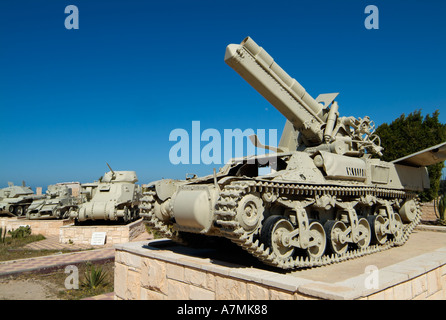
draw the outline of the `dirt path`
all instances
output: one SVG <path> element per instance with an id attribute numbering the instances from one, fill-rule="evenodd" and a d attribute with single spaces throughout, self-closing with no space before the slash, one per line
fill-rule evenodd
<path id="1" fill-rule="evenodd" d="M 45 280 L 37 279 L 0 279 L 0 300 L 54 300 L 58 299 L 57 292 L 64 289 L 57 286 L 55 284 Z"/>

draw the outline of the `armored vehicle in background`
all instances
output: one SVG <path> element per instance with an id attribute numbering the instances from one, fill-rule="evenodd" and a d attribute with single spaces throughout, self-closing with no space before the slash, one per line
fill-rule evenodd
<path id="1" fill-rule="evenodd" d="M 21 186 L 15 186 L 12 182 L 8 182 L 8 187 L 0 189 L 0 213 L 6 213 L 15 216 L 22 216 L 34 200 L 43 198 L 43 195 L 35 195 L 31 188 L 26 186 L 24 181 Z"/>
<path id="2" fill-rule="evenodd" d="M 76 220 L 76 222 L 81 222 L 89 220 L 107 220 L 129 222 L 139 218 L 139 202 L 141 194 L 141 187 L 135 183 L 138 181 L 135 171 L 113 171 L 110 167 L 110 172 L 105 173 L 103 177 L 96 183 L 84 185 L 81 186 L 81 196 L 85 197 L 86 202 L 80 204 L 77 211 L 71 211 L 70 216 Z"/>
<path id="3" fill-rule="evenodd" d="M 226 237 L 266 264 L 285 269 L 321 266 L 373 253 L 405 243 L 420 219 L 421 212 L 417 193 L 430 186 L 426 166 L 446 159 L 446 143 L 391 162 L 380 161 L 382 150 L 379 137 L 374 134 L 374 124 L 369 118 L 341 117 L 338 111 L 337 94 L 321 94 L 314 100 L 297 81 L 289 76 L 273 59 L 269 54 L 248 37 L 239 45 L 232 44 L 227 47 L 224 60 L 279 111 L 287 120 L 278 146 L 264 146 L 255 135 L 249 138 L 257 147 L 273 151 L 266 154 L 233 159 L 218 171 L 208 176 L 186 180 L 162 180 L 151 183 L 144 192 L 141 207 L 141 214 L 150 226 L 165 236 L 181 243 L 200 235 Z M 259 175 L 259 168 L 268 166 L 272 169 L 270 174 Z"/>
<path id="4" fill-rule="evenodd" d="M 81 184 L 80 189 L 80 202 L 83 203 L 87 202 L 91 200 L 95 194 L 98 186 L 99 185 L 99 181 L 94 181 L 96 182 Z"/>
<path id="5" fill-rule="evenodd" d="M 54 185 L 49 185 L 44 199 L 34 200 L 31 205 L 27 208 L 26 215 L 27 219 L 42 219 L 51 218 L 64 219 L 69 217 L 71 210 L 75 210 L 78 203 L 78 199 L 72 195 L 72 190 L 68 186 L 61 184 Z"/>

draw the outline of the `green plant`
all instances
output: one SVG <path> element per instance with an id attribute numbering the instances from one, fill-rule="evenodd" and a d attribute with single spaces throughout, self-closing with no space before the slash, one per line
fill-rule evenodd
<path id="1" fill-rule="evenodd" d="M 84 272 L 85 278 L 81 285 L 84 288 L 91 289 L 95 289 L 99 286 L 105 286 L 109 283 L 106 280 L 107 274 L 108 273 L 104 271 L 102 267 L 98 266 L 96 267 L 92 264 L 91 263 L 87 263 L 87 267 L 85 273 Z"/>
<path id="2" fill-rule="evenodd" d="M 8 231 L 8 232 L 11 236 L 11 238 L 15 239 L 20 238 L 24 238 L 29 236 L 30 234 L 31 236 L 31 227 L 29 226 L 20 226 L 19 228 L 12 230 Z"/>
<path id="3" fill-rule="evenodd" d="M 446 123 L 442 123 L 440 119 L 440 112 L 437 110 L 431 114 L 422 115 L 421 109 L 408 114 L 403 114 L 389 124 L 384 123 L 377 127 L 375 133 L 381 138 L 381 145 L 384 149 L 381 160 L 390 161 L 403 157 L 441 143 L 446 140 Z M 440 193 L 440 182 L 444 166 L 443 162 L 428 166 L 430 185 L 430 189 L 424 191 L 419 194 L 421 202 L 429 202 L 435 199 Z"/>
<path id="4" fill-rule="evenodd" d="M 160 233 L 158 231 L 151 229 L 146 223 L 145 227 L 146 231 L 148 234 L 152 234 L 154 239 L 158 239 L 163 238 L 165 237 Z"/>
<path id="5" fill-rule="evenodd" d="M 441 221 L 445 221 L 446 219 L 445 215 L 446 209 L 446 194 L 444 194 L 439 197 L 437 204 L 439 216 L 439 220 Z"/>

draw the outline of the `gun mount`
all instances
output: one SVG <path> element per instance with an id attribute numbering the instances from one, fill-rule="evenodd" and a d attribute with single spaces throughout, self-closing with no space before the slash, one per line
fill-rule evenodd
<path id="1" fill-rule="evenodd" d="M 311 152 L 320 151 L 325 151 L 343 155 L 362 156 L 365 152 L 381 155 L 381 150 L 379 137 L 373 134 L 374 130 L 374 123 L 367 117 L 357 119 L 353 117 L 339 117 L 338 104 L 335 100 L 339 93 L 321 94 L 314 100 L 298 81 L 290 77 L 274 60 L 266 51 L 255 43 L 251 38 L 247 36 L 240 45 L 232 44 L 227 46 L 224 60 L 228 64 L 280 112 L 286 117 L 287 121 L 279 146 L 283 150 L 294 151 L 298 150 Z"/>

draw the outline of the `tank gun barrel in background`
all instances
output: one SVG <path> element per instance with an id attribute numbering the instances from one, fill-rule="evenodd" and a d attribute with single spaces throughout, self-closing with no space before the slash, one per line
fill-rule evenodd
<path id="1" fill-rule="evenodd" d="M 110 165 L 106 162 L 106 164 L 110 170 L 112 174 L 112 179 L 116 176 L 115 172 L 113 170 Z"/>
<path id="2" fill-rule="evenodd" d="M 106 162 L 106 164 L 114 176 L 115 173 L 112 169 L 110 165 Z"/>

